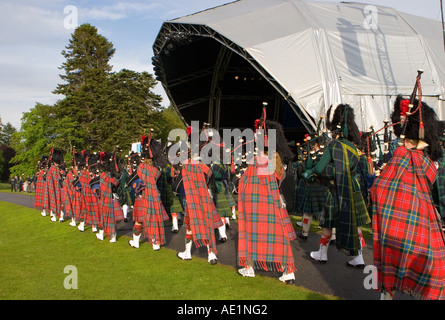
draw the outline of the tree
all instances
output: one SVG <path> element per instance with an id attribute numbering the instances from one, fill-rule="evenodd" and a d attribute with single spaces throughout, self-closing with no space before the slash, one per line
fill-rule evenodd
<path id="1" fill-rule="evenodd" d="M 110 75 L 108 83 L 108 98 L 101 109 L 98 118 L 99 120 L 96 125 L 96 130 L 102 133 L 102 141 L 101 145 L 102 149 L 112 149 L 116 144 L 122 147 L 129 146 L 133 142 L 139 140 L 142 134 L 148 134 L 151 128 L 158 132 L 160 128 L 156 122 L 157 116 L 161 111 L 160 106 L 161 97 L 153 93 L 152 90 L 155 86 L 156 82 L 152 75 L 146 72 L 140 73 L 122 68 L 120 72 Z"/>
<path id="2" fill-rule="evenodd" d="M 95 149 L 99 148 L 102 135 L 97 129 L 100 112 L 107 100 L 107 89 L 108 81 L 112 68 L 109 64 L 109 61 L 114 54 L 115 50 L 112 43 L 102 36 L 97 33 L 97 29 L 89 24 L 84 24 L 75 29 L 73 34 L 66 49 L 62 51 L 62 55 L 67 59 L 60 68 L 65 70 L 65 74 L 59 76 L 66 82 L 63 84 L 59 84 L 53 93 L 57 94 L 61 94 L 66 97 L 57 104 L 57 110 L 56 115 L 58 119 L 63 119 L 69 125 L 76 140 L 79 140 L 82 145 Z"/>
<path id="3" fill-rule="evenodd" d="M 11 159 L 11 163 L 15 164 L 11 169 L 11 175 L 20 175 L 23 174 L 32 176 L 34 173 L 36 165 L 44 153 L 48 155 L 51 148 L 51 142 L 56 135 L 54 131 L 54 124 L 56 120 L 54 116 L 54 108 L 55 107 L 38 103 L 28 112 L 23 113 L 21 129 L 20 131 L 13 134 L 12 139 L 12 145 L 16 152 L 16 155 Z"/>
<path id="4" fill-rule="evenodd" d="M 14 128 L 10 122 L 7 122 L 6 124 L 2 126 L 1 135 L 1 140 L 0 142 L 9 146 L 11 143 L 12 135 L 17 131 L 15 127 Z"/>
<path id="5" fill-rule="evenodd" d="M 52 147 L 63 150 L 66 156 L 64 161 L 68 164 L 71 159 L 73 145 L 77 150 L 112 151 L 118 145 L 125 151 L 132 142 L 139 141 L 141 134 L 147 134 L 151 128 L 155 129 L 155 138 L 160 137 L 169 122 L 163 119 L 163 111 L 160 106 L 161 97 L 153 93 L 156 82 L 151 74 L 124 69 L 118 72 L 113 72 L 109 62 L 115 51 L 112 43 L 98 33 L 96 28 L 88 24 L 83 24 L 74 31 L 68 45 L 61 53 L 67 60 L 59 67 L 65 71 L 60 77 L 65 83 L 59 84 L 53 93 L 64 96 L 52 106 L 37 103 L 35 107 L 23 115 L 21 130 L 13 134 L 12 144 L 17 153 L 11 161 L 15 164 L 11 169 L 11 173 L 31 175 L 43 154 L 48 154 Z"/>
<path id="6" fill-rule="evenodd" d="M 1 152 L 2 150 L 4 160 L 3 171 L 1 175 L 1 182 L 5 182 L 9 181 L 11 171 L 10 170 L 10 169 L 12 165 L 11 160 L 16 154 L 15 150 L 11 147 L 3 143 L 0 147 Z"/>

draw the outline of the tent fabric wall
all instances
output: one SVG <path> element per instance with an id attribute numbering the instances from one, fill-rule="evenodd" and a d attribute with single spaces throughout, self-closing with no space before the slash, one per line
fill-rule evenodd
<path id="1" fill-rule="evenodd" d="M 391 8 L 357 3 L 328 3 L 299 0 L 240 0 L 228 4 L 169 21 L 174 24 L 204 25 L 241 47 L 277 81 L 305 114 L 316 120 L 324 114 L 331 104 L 348 103 L 353 106 L 361 129 L 366 130 L 371 125 L 377 126 L 390 116 L 392 102 L 397 94 L 411 95 L 418 69 L 423 69 L 422 84 L 424 98 L 436 111 L 440 118 L 444 118 L 443 103 L 445 88 L 445 53 L 440 22 L 403 13 Z"/>

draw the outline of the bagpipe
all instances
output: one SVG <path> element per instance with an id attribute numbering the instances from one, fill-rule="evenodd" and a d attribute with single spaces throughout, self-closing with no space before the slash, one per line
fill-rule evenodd
<path id="1" fill-rule="evenodd" d="M 412 92 L 410 96 L 409 103 L 405 111 L 406 115 L 401 116 L 401 121 L 396 123 L 392 123 L 387 119 L 383 120 L 384 126 L 375 132 L 372 126 L 370 127 L 366 141 L 366 150 L 368 165 L 368 170 L 369 174 L 378 177 L 382 171 L 389 162 L 392 157 L 393 150 L 392 149 L 395 145 L 400 146 L 404 144 L 406 130 L 409 119 L 410 116 L 419 111 L 420 120 L 419 135 L 419 140 L 424 140 L 424 128 L 421 109 L 422 101 L 421 76 L 424 71 L 420 69 L 417 72 L 415 84 Z M 394 125 L 402 125 L 400 136 L 398 140 L 393 139 L 392 135 Z M 418 107 L 413 111 L 415 101 L 418 97 Z M 382 146 L 381 136 L 383 136 L 383 149 Z"/>

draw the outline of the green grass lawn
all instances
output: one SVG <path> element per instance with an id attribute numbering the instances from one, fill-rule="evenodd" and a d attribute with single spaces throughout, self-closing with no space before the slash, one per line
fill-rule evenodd
<path id="1" fill-rule="evenodd" d="M 160 251 L 154 252 L 150 246 L 142 246 L 137 250 L 129 248 L 126 235 L 118 238 L 117 242 L 100 241 L 90 232 L 81 233 L 67 223 L 50 222 L 49 217 L 41 217 L 39 211 L 0 201 L 0 300 L 7 300 L 60 300 L 198 300 L 303 300 L 336 299 L 335 297 L 318 294 L 297 286 L 284 284 L 277 279 L 258 275 L 254 278 L 242 278 L 233 267 L 219 264 L 211 266 L 206 259 L 194 257 L 192 261 L 180 261 L 176 256 L 176 251 L 163 247 Z M 77 289 L 65 289 L 64 282 L 73 283 L 70 279 L 75 275 L 71 272 L 64 273 L 65 266 L 74 266 L 77 270 Z"/>

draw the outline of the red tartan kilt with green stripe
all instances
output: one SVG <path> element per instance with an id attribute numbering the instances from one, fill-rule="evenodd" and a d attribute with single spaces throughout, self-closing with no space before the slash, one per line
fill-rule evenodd
<path id="1" fill-rule="evenodd" d="M 118 200 L 117 199 L 113 199 L 112 201 L 113 205 L 113 208 L 115 220 L 117 222 L 125 219 L 124 214 L 121 206 L 120 205 Z"/>
<path id="2" fill-rule="evenodd" d="M 82 216 L 83 208 L 85 205 L 83 199 L 82 193 L 79 191 L 74 190 L 73 192 L 72 205 L 72 217 L 74 217 L 75 221 L 79 221 L 85 218 Z"/>
<path id="3" fill-rule="evenodd" d="M 99 202 L 99 198 L 93 193 L 92 189 L 88 186 L 87 185 L 85 192 L 85 197 L 84 195 L 86 210 L 87 213 L 85 219 L 85 224 L 88 225 L 95 226 L 99 226 L 101 223 L 100 211 L 99 206 L 100 206 Z"/>
<path id="4" fill-rule="evenodd" d="M 142 223 L 145 221 L 145 217 L 146 213 L 143 208 L 143 199 L 140 195 L 135 198 L 135 202 L 134 202 L 132 215 L 134 223 L 135 222 Z"/>

